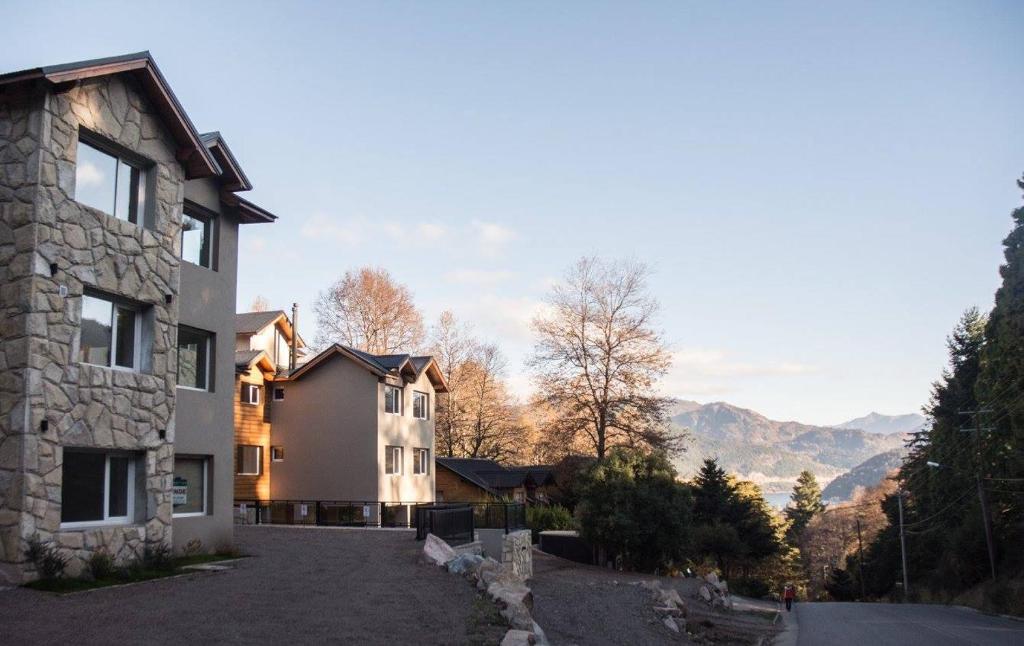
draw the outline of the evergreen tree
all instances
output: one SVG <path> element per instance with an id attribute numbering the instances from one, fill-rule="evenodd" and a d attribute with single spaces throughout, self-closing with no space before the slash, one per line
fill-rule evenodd
<path id="1" fill-rule="evenodd" d="M 823 511 L 825 507 L 821 500 L 821 489 L 813 473 L 804 469 L 800 474 L 790 498 L 791 504 L 785 509 L 785 515 L 790 523 L 786 538 L 791 545 L 797 545 L 801 534 L 814 515 Z"/>

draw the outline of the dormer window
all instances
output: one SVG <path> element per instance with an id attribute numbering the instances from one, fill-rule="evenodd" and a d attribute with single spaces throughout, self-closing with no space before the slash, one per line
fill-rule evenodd
<path id="1" fill-rule="evenodd" d="M 142 225 L 146 196 L 145 171 L 141 164 L 124 159 L 110 147 L 81 131 L 76 154 L 76 178 L 74 196 L 75 201 L 95 208 L 119 219 Z"/>

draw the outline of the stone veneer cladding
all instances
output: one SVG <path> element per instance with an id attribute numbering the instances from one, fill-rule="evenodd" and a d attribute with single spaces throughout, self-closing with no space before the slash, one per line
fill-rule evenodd
<path id="1" fill-rule="evenodd" d="M 175 143 L 133 78 L 124 74 L 85 81 L 62 93 L 40 88 L 29 94 L 0 101 L 0 578 L 16 581 L 34 576 L 24 556 L 26 540 L 34 535 L 54 541 L 73 557 L 68 571 L 75 574 L 93 552 L 102 548 L 121 561 L 139 556 L 146 545 L 170 543 L 176 365 L 175 342 L 179 285 L 179 233 L 185 179 L 182 165 L 175 159 Z M 63 447 L 88 447 L 137 452 L 145 471 L 135 497 L 136 523 L 126 526 L 61 531 L 60 525 Z M 150 160 L 147 228 L 117 219 L 74 201 L 76 147 L 81 126 Z M 82 292 L 88 286 L 150 306 L 153 324 L 152 352 L 144 355 L 144 369 L 138 373 L 78 363 Z M 60 286 L 67 286 L 67 297 L 59 295 Z"/>

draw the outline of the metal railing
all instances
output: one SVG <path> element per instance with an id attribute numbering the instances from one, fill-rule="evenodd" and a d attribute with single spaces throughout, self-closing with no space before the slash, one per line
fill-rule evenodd
<path id="1" fill-rule="evenodd" d="M 239 524 L 265 524 L 366 527 L 412 527 L 414 520 L 414 508 L 422 503 L 408 502 L 346 501 L 326 500 L 234 500 L 234 523 Z"/>
<path id="2" fill-rule="evenodd" d="M 452 545 L 456 545 L 473 542 L 475 538 L 474 511 L 469 505 L 447 504 L 418 505 L 415 512 L 416 520 L 417 540 L 424 540 L 428 534 L 432 534 Z"/>

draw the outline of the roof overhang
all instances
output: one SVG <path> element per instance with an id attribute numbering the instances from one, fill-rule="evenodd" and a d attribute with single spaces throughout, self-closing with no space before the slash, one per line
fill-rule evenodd
<path id="1" fill-rule="evenodd" d="M 236 363 L 236 373 L 247 373 L 255 367 L 260 368 L 263 373 L 274 373 L 276 369 L 266 352 L 262 350 L 252 358 L 248 362 L 245 366 L 240 365 Z"/>
<path id="2" fill-rule="evenodd" d="M 277 216 L 249 201 L 229 193 L 227 194 L 222 194 L 223 199 L 237 208 L 239 220 L 243 224 L 273 223 L 277 218 Z"/>
<path id="3" fill-rule="evenodd" d="M 251 184 L 220 132 L 202 133 L 200 138 L 210 151 L 221 169 L 222 188 L 227 191 L 236 192 L 253 190 Z"/>
<path id="4" fill-rule="evenodd" d="M 294 380 L 299 378 L 331 358 L 338 355 L 348 358 L 378 377 L 385 377 L 387 373 L 341 345 L 334 344 L 321 352 L 307 362 L 290 373 L 287 378 L 289 380 Z"/>
<path id="5" fill-rule="evenodd" d="M 201 139 L 197 131 L 148 51 L 126 55 L 37 68 L 0 75 L 0 89 L 24 84 L 43 83 L 54 91 L 66 90 L 82 80 L 124 73 L 130 74 L 138 81 L 177 143 L 176 157 L 184 166 L 187 179 L 191 179 L 216 176 L 220 170 L 213 156 Z"/>

